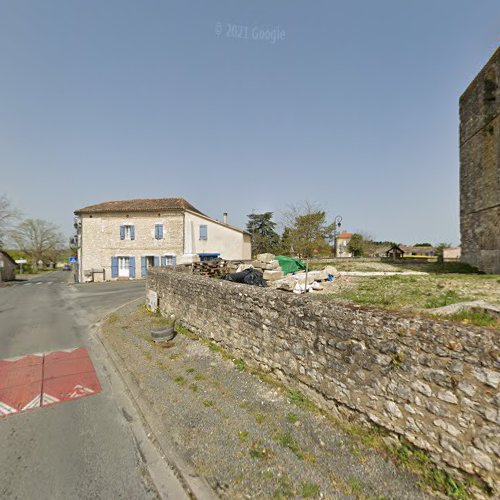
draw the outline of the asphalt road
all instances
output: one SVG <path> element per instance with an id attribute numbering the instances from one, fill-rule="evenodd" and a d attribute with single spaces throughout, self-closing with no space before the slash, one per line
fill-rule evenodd
<path id="1" fill-rule="evenodd" d="M 60 271 L 0 288 L 0 359 L 28 354 L 83 346 L 88 349 L 102 387 L 102 393 L 19 414 L 0 418 L 0 498 L 28 499 L 121 498 L 178 498 L 184 495 L 171 470 L 154 456 L 156 451 L 147 438 L 138 416 L 102 347 L 92 334 L 92 325 L 106 313 L 125 303 L 144 295 L 144 281 L 80 285 L 68 284 L 70 273 Z"/>

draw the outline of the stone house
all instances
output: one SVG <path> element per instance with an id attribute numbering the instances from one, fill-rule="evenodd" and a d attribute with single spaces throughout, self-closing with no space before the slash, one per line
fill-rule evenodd
<path id="1" fill-rule="evenodd" d="M 462 260 L 488 273 L 500 273 L 500 60 L 500 48 L 498 48 L 460 98 L 460 215 Z"/>
<path id="2" fill-rule="evenodd" d="M 93 280 L 93 276 L 97 275 L 106 280 L 144 278 L 149 267 L 164 266 L 210 259 L 218 257 L 229 260 L 245 260 L 251 258 L 251 234 L 227 224 L 227 213 L 223 222 L 208 217 L 182 198 L 163 198 L 161 199 L 140 199 L 116 201 L 110 201 L 75 210 L 77 232 L 78 254 L 78 277 L 81 282 Z"/>
<path id="3" fill-rule="evenodd" d="M 14 259 L 8 254 L 4 251 L 0 250 L 0 282 L 5 281 L 10 281 L 15 280 L 16 266 Z"/>
<path id="4" fill-rule="evenodd" d="M 336 257 L 352 257 L 352 254 L 349 250 L 349 243 L 353 234 L 343 231 L 336 237 L 335 254 Z"/>

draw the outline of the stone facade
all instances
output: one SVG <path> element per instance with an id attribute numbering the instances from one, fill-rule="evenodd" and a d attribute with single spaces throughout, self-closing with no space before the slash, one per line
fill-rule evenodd
<path id="1" fill-rule="evenodd" d="M 201 254 L 214 254 L 228 260 L 242 260 L 251 258 L 251 238 L 250 234 L 204 215 L 182 199 L 162 199 L 158 201 L 159 208 L 155 208 L 155 200 L 134 200 L 117 202 L 108 202 L 79 210 L 75 212 L 79 220 L 79 250 L 78 254 L 79 270 L 79 278 L 81 282 L 95 280 L 95 276 L 104 276 L 104 280 L 119 279 L 144 278 L 150 267 L 192 262 Z M 173 204 L 179 204 L 179 208 L 162 209 L 161 204 L 166 202 Z M 139 210 L 137 202 L 145 209 Z M 189 205 L 186 209 L 183 204 Z"/>
<path id="2" fill-rule="evenodd" d="M 500 48 L 495 53 L 460 98 L 460 205 L 462 260 L 486 272 L 493 273 L 500 273 Z"/>
<path id="3" fill-rule="evenodd" d="M 214 340 L 238 358 L 243 358 L 248 364 L 273 373 L 288 385 L 298 387 L 314 401 L 329 411 L 373 422 L 407 439 L 416 446 L 428 451 L 438 465 L 460 475 L 460 471 L 477 475 L 495 489 L 499 488 L 500 428 L 500 385 L 498 332 L 371 308 L 328 302 L 271 289 L 265 289 L 192 275 L 182 265 L 169 269 L 158 269 L 148 275 L 146 289 L 157 292 L 161 312 L 165 315 L 172 313 L 187 327 L 201 336 Z"/>

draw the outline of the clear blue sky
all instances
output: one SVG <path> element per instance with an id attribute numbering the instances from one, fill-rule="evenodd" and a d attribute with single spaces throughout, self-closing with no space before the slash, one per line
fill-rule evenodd
<path id="1" fill-rule="evenodd" d="M 319 203 L 331 217 L 341 213 L 346 229 L 404 243 L 422 241 L 459 243 L 458 140 L 458 98 L 497 47 L 500 37 L 500 2 L 496 0 L 371 0 L 360 1 L 252 0 L 107 1 L 0 0 L 0 188 L 27 217 L 43 218 L 59 224 L 66 235 L 71 233 L 73 209 L 108 200 L 150 197 L 183 197 L 212 217 L 219 218 L 227 210 L 230 222 L 243 228 L 250 212 L 278 211 L 307 199 Z M 253 38 L 262 29 L 278 29 L 282 38 L 274 43 Z M 247 27 L 228 32 L 228 24 Z M 234 38 L 239 32 L 248 39 Z"/>

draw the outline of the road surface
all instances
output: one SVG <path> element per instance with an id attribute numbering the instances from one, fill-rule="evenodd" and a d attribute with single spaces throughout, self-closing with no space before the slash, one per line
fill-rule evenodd
<path id="1" fill-rule="evenodd" d="M 47 274 L 26 282 L 20 282 L 0 288 L 0 360 L 33 353 L 83 347 L 87 349 L 95 367 L 102 389 L 101 393 L 79 399 L 0 418 L 0 498 L 29 499 L 47 499 L 184 498 L 183 491 L 172 472 L 161 460 L 158 452 L 147 438 L 135 408 L 126 395 L 121 381 L 112 367 L 102 347 L 92 334 L 92 325 L 106 313 L 125 303 L 144 295 L 144 282 L 123 282 L 79 285 L 69 284 L 70 273 L 61 271 Z"/>

